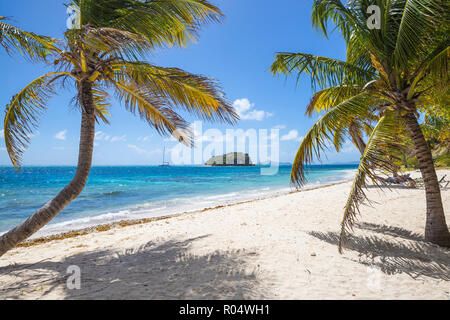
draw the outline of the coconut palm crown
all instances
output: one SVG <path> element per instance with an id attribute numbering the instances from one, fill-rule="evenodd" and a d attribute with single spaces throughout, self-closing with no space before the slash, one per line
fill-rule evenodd
<path id="1" fill-rule="evenodd" d="M 115 96 L 129 111 L 138 115 L 160 133 L 174 136 L 180 141 L 190 145 L 191 139 L 187 132 L 188 122 L 180 116 L 179 111 L 186 111 L 206 120 L 233 123 L 239 118 L 216 82 L 204 76 L 192 74 L 177 68 L 161 67 L 141 60 L 144 56 L 151 55 L 155 49 L 162 47 L 184 46 L 196 39 L 201 26 L 206 23 L 220 21 L 222 14 L 218 8 L 204 0 L 174 0 L 152 1 L 124 0 L 74 0 L 68 5 L 75 5 L 79 11 L 79 28 L 67 30 L 62 41 L 46 45 L 46 49 L 50 51 L 55 70 L 34 80 L 13 97 L 7 106 L 4 122 L 5 144 L 13 165 L 19 169 L 22 154 L 29 142 L 29 137 L 38 124 L 39 118 L 46 108 L 48 99 L 57 92 L 59 86 L 72 84 L 77 90 L 76 101 L 82 115 L 78 165 L 74 178 L 59 194 L 20 225 L 0 237 L 0 256 L 28 237 L 47 223 L 80 194 L 86 183 L 91 167 L 96 122 L 108 122 L 109 93 L 113 92 Z"/>
<path id="2" fill-rule="evenodd" d="M 392 158 L 400 157 L 402 150 L 405 146 L 400 137 L 406 133 L 411 140 L 425 183 L 427 209 L 425 233 L 425 239 L 438 245 L 450 246 L 450 236 L 445 218 L 439 186 L 430 150 L 418 123 L 418 109 L 427 104 L 438 105 L 448 89 L 449 23 L 448 2 L 444 0 L 351 0 L 344 3 L 338 0 L 314 0 L 312 15 L 312 23 L 327 36 L 330 22 L 339 30 L 347 44 L 347 61 L 303 53 L 278 53 L 271 67 L 272 73 L 298 77 L 302 74 L 310 75 L 312 86 L 317 90 L 307 110 L 315 109 L 324 112 L 304 138 L 295 157 L 291 174 L 291 181 L 299 186 L 306 182 L 305 172 L 314 159 L 320 160 L 321 154 L 343 128 L 349 128 L 352 123 L 379 116 L 379 120 L 370 135 L 363 154 L 344 210 L 339 247 L 341 253 L 345 239 L 355 223 L 360 204 L 367 199 L 363 189 L 369 179 L 377 185 L 376 170 L 389 170 Z M 380 28 L 369 28 L 367 22 L 371 15 L 369 5 L 377 5 L 380 10 Z"/>

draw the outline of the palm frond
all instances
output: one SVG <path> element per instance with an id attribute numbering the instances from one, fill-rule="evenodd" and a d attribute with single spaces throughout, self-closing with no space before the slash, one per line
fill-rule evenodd
<path id="1" fill-rule="evenodd" d="M 401 2 L 404 7 L 397 13 L 398 27 L 394 29 L 397 31 L 395 42 L 395 48 L 393 52 L 393 57 L 396 65 L 408 65 L 412 61 L 416 60 L 426 51 L 430 44 L 429 34 L 437 31 L 435 26 L 446 21 L 448 24 L 448 2 L 440 0 L 409 0 Z"/>
<path id="2" fill-rule="evenodd" d="M 24 88 L 17 94 L 13 96 L 10 103 L 6 106 L 4 122 L 4 135 L 6 148 L 13 165 L 17 170 L 20 165 L 21 156 L 29 143 L 31 134 L 38 124 L 38 118 L 46 108 L 46 103 L 50 96 L 55 94 L 54 88 L 56 79 L 62 75 L 71 76 L 67 73 L 57 72 L 53 72 L 44 75 L 34 80 Z"/>
<path id="3" fill-rule="evenodd" d="M 162 135 L 173 135 L 178 141 L 188 145 L 192 145 L 192 137 L 188 129 L 189 124 L 170 107 L 170 102 L 163 97 L 159 96 L 152 91 L 144 87 L 139 86 L 131 82 L 128 83 L 112 81 L 115 87 L 118 99 L 123 102 L 128 110 L 133 113 L 138 113 L 142 119 L 146 121 Z"/>
<path id="4" fill-rule="evenodd" d="M 325 36 L 328 37 L 328 23 L 331 21 L 341 33 L 347 41 L 350 39 L 353 29 L 359 22 L 357 17 L 350 6 L 345 6 L 340 0 L 314 0 L 312 15 L 312 22 L 313 26 L 322 31 Z"/>
<path id="5" fill-rule="evenodd" d="M 414 72 L 414 76 L 408 96 L 410 99 L 418 91 L 422 89 L 439 86 L 443 84 L 446 90 L 448 90 L 449 75 L 448 70 L 448 63 L 450 55 L 450 38 L 446 38 L 441 42 L 437 44 L 436 48 L 429 53 L 421 62 Z M 427 74 L 427 78 L 423 76 Z"/>
<path id="6" fill-rule="evenodd" d="M 327 110 L 332 107 L 359 93 L 363 90 L 361 87 L 354 85 L 340 85 L 338 86 L 332 87 L 321 90 L 315 93 L 311 99 L 306 109 L 305 115 L 311 116 L 314 113 L 318 114 L 322 112 Z"/>
<path id="7" fill-rule="evenodd" d="M 222 121 L 233 125 L 239 117 L 227 99 L 217 83 L 212 79 L 199 75 L 189 73 L 177 68 L 169 68 L 161 67 L 142 62 L 127 62 L 115 68 L 117 81 L 132 81 L 152 92 L 172 102 L 172 104 L 204 119 L 210 121 Z"/>
<path id="8" fill-rule="evenodd" d="M 348 127 L 351 122 L 358 118 L 366 118 L 370 112 L 370 100 L 373 98 L 366 92 L 362 92 L 354 96 L 327 110 L 327 112 L 321 117 L 316 122 L 304 137 L 298 150 L 293 163 L 291 174 L 291 182 L 299 187 L 303 186 L 306 182 L 306 171 L 308 166 L 311 165 L 314 159 L 320 161 L 322 152 L 327 148 L 329 143 L 334 143 L 333 140 L 336 132 L 340 131 L 344 127 Z"/>
<path id="9" fill-rule="evenodd" d="M 304 53 L 277 53 L 274 61 L 271 67 L 271 71 L 273 75 L 283 74 L 287 76 L 296 75 L 298 81 L 301 74 L 305 73 L 311 77 L 311 85 L 314 90 L 316 87 L 323 88 L 347 84 L 348 85 L 353 85 L 357 84 L 361 85 L 373 79 L 374 75 L 373 70 L 361 68 L 361 67 L 341 60 L 313 55 Z"/>
<path id="10" fill-rule="evenodd" d="M 362 124 L 362 129 L 365 135 L 370 136 L 374 128 L 370 122 L 375 120 L 375 117 L 370 117 L 369 119 L 365 119 Z"/>
<path id="11" fill-rule="evenodd" d="M 339 252 L 341 252 L 348 233 L 352 228 L 359 210 L 361 204 L 369 200 L 366 195 L 363 189 L 366 184 L 367 178 L 370 178 L 375 185 L 378 185 L 377 178 L 374 169 L 390 171 L 392 167 L 391 159 L 396 156 L 400 157 L 403 144 L 396 133 L 399 127 L 399 117 L 393 112 L 387 111 L 379 121 L 373 130 L 369 138 L 365 151 L 361 158 L 344 211 L 344 216 L 341 225 L 341 231 L 339 245 Z"/>
<path id="12" fill-rule="evenodd" d="M 449 74 L 448 72 L 449 68 L 450 46 L 450 36 L 446 39 L 438 44 L 436 48 L 423 60 L 424 66 L 423 68 L 429 72 L 432 78 L 436 80 L 448 80 Z"/>
<path id="13" fill-rule="evenodd" d="M 155 47 L 161 46 L 186 45 L 190 40 L 195 40 L 201 25 L 210 22 L 216 22 L 220 20 L 222 14 L 217 7 L 204 0 L 166 0 L 150 1 L 128 0 L 73 0 L 74 3 L 79 6 L 81 14 L 81 24 L 85 25 L 89 23 L 92 27 L 110 27 L 142 35 L 146 38 L 150 46 Z"/>
<path id="14" fill-rule="evenodd" d="M 44 61 L 48 55 L 52 53 L 51 47 L 52 47 L 55 40 L 49 37 L 39 35 L 29 32 L 24 31 L 5 22 L 6 18 L 0 16 L 0 45 L 5 49 L 8 54 L 12 54 L 16 51 L 20 52 L 24 56 L 32 60 L 39 60 Z"/>
<path id="15" fill-rule="evenodd" d="M 347 128 L 344 126 L 337 126 L 337 127 L 333 135 L 333 144 L 335 148 L 336 152 L 340 152 L 346 140 Z"/>
<path id="16" fill-rule="evenodd" d="M 102 27 L 94 28 L 86 27 L 86 31 L 84 35 L 80 40 L 87 52 L 94 52 L 103 56 L 131 59 L 137 60 L 140 56 L 144 56 L 149 51 L 153 49 L 153 48 L 146 38 L 138 34 L 131 32 L 113 28 Z"/>
<path id="17" fill-rule="evenodd" d="M 365 42 L 361 38 L 357 33 L 353 33 L 347 43 L 346 57 L 346 61 L 352 65 L 356 65 L 366 70 L 373 70 L 372 61 L 370 55 L 370 51 Z"/>
<path id="18" fill-rule="evenodd" d="M 110 109 L 109 96 L 107 92 L 97 87 L 92 88 L 93 99 L 97 121 L 98 123 L 100 119 L 101 120 L 106 124 L 110 124 L 109 123 L 108 117 L 110 116 L 109 109 Z"/>

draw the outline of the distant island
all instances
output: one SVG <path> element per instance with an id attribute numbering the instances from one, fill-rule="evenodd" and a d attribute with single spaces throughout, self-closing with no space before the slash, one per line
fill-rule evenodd
<path id="1" fill-rule="evenodd" d="M 250 157 L 247 153 L 235 152 L 231 152 L 233 153 L 228 153 L 223 155 L 215 156 L 209 159 L 205 164 L 207 166 L 255 166 L 251 161 Z"/>

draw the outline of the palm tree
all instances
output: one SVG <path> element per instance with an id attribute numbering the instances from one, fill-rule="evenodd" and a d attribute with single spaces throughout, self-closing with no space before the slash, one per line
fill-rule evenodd
<path id="1" fill-rule="evenodd" d="M 314 156 L 320 160 L 320 155 L 335 133 L 341 128 L 343 123 L 349 124 L 356 119 L 370 119 L 376 113 L 381 116 L 370 136 L 363 154 L 344 210 L 339 247 L 340 253 L 348 232 L 353 226 L 361 202 L 368 200 L 363 190 L 367 179 L 371 179 L 377 186 L 375 168 L 388 170 L 391 162 L 388 157 L 400 157 L 404 144 L 398 136 L 407 130 L 424 179 L 427 205 L 425 235 L 426 240 L 442 246 L 450 246 L 450 234 L 446 223 L 438 181 L 430 150 L 418 123 L 418 108 L 438 100 L 448 86 L 449 23 L 448 18 L 448 3 L 444 0 L 351 0 L 344 5 L 340 0 L 314 0 L 312 15 L 313 25 L 327 35 L 327 25 L 331 21 L 342 34 L 347 44 L 347 61 L 300 53 L 278 53 L 271 69 L 274 74 L 309 74 L 313 85 L 323 89 L 332 88 L 334 101 L 305 136 L 296 155 L 291 174 L 291 181 L 299 186 L 306 182 L 305 169 L 313 160 Z M 366 23 L 369 17 L 367 7 L 374 4 L 379 6 L 381 14 L 381 29 L 369 29 Z M 438 94 L 436 89 L 444 87 Z"/>
<path id="2" fill-rule="evenodd" d="M 195 39 L 201 25 L 213 21 L 220 21 L 222 14 L 218 8 L 203 0 L 176 0 L 154 1 L 124 0 L 73 0 L 80 10 L 81 28 L 66 31 L 63 43 L 51 45 L 56 71 L 38 77 L 13 97 L 6 109 L 4 132 L 6 147 L 13 165 L 19 168 L 21 155 L 29 140 L 29 135 L 36 126 L 38 117 L 45 110 L 47 100 L 56 90 L 56 86 L 67 84 L 72 81 L 78 91 L 76 97 L 81 113 L 81 128 L 77 169 L 72 181 L 57 195 L 20 225 L 0 237 L 0 256 L 44 226 L 80 194 L 86 183 L 91 167 L 96 122 L 101 121 L 107 122 L 109 91 L 113 91 L 129 112 L 138 114 L 161 134 L 171 134 L 183 143 L 190 144 L 192 140 L 187 132 L 188 123 L 177 113 L 177 109 L 189 112 L 206 120 L 234 123 L 238 116 L 214 80 L 175 68 L 160 67 L 138 59 L 161 46 L 183 46 Z"/>

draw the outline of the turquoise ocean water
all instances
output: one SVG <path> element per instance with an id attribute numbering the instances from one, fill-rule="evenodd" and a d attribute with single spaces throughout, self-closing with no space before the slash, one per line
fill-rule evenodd
<path id="1" fill-rule="evenodd" d="M 80 196 L 75 200 L 43 229 L 36 236 L 65 231 L 121 220 L 160 216 L 246 200 L 259 198 L 292 190 L 289 182 L 290 166 L 284 165 L 279 168 L 278 174 L 269 176 L 260 174 L 260 167 L 224 167 L 178 166 L 165 167 L 153 166 L 135 166 L 93 167 L 86 187 Z M 19 173 L 11 167 L 0 167 L 0 234 L 23 221 L 60 191 L 71 179 L 76 169 L 75 167 L 24 167 Z M 351 178 L 357 165 L 324 165 L 322 166 L 312 166 L 308 174 L 309 186 L 331 183 Z"/>

